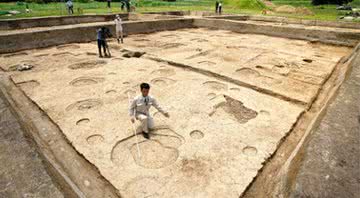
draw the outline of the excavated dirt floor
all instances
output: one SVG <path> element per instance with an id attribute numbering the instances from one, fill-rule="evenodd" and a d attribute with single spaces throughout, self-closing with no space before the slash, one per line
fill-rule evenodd
<path id="1" fill-rule="evenodd" d="M 161 32 L 149 35 L 138 35 L 139 38 L 129 39 L 128 44 L 130 49 L 145 51 L 159 58 L 184 64 L 199 69 L 222 75 L 242 82 L 251 88 L 258 89 L 281 97 L 285 99 L 304 104 L 311 103 L 321 86 L 331 73 L 341 57 L 347 55 L 351 49 L 344 47 L 333 47 L 305 41 L 285 39 L 274 37 L 246 34 L 238 34 L 233 32 L 221 30 L 211 31 L 205 31 L 201 29 L 185 30 L 187 29 L 174 32 Z"/>
<path id="2" fill-rule="evenodd" d="M 71 143 L 86 159 L 97 167 L 102 175 L 114 185 L 124 197 L 236 197 L 243 193 L 266 161 L 275 151 L 282 138 L 290 131 L 300 116 L 311 104 L 324 83 L 331 74 L 340 58 L 350 53 L 351 48 L 330 46 L 299 40 L 293 40 L 260 35 L 240 34 L 222 30 L 196 29 L 184 29 L 175 31 L 166 31 L 150 34 L 134 35 L 126 38 L 122 46 L 113 41 L 109 43 L 113 57 L 98 59 L 96 43 L 72 44 L 37 50 L 31 50 L 0 56 L 0 65 L 3 70 L 13 72 L 12 79 L 60 128 Z M 128 96 L 133 97 L 139 93 L 140 82 L 148 82 L 152 85 L 151 93 L 170 114 L 170 118 L 166 118 L 152 108 L 156 128 L 151 135 L 151 140 L 144 139 L 140 134 L 135 137 L 128 113 Z M 32 70 L 20 72 L 16 71 L 17 65 L 25 63 L 35 66 Z M 130 52 L 147 52 L 139 58 L 127 58 L 122 56 Z M 139 156 L 136 145 L 139 141 L 140 154 Z"/>

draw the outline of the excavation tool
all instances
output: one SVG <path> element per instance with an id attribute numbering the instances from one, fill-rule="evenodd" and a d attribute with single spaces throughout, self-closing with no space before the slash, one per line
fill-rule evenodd
<path id="1" fill-rule="evenodd" d="M 136 130 L 135 123 L 132 123 L 133 131 L 134 131 L 134 135 L 136 139 L 136 142 L 138 154 L 139 160 L 141 157 L 141 156 L 138 140 Z M 129 107 L 131 104 L 131 102 L 129 93 L 127 93 L 129 102 Z M 137 112 L 134 112 L 134 115 L 136 115 L 135 113 Z"/>

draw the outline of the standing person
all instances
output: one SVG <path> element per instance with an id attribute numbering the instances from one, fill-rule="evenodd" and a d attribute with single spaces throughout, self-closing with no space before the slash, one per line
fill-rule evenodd
<path id="1" fill-rule="evenodd" d="M 109 52 L 106 40 L 107 37 L 111 37 L 111 35 L 109 29 L 105 27 L 101 27 L 101 28 L 97 30 L 97 42 L 98 46 L 99 56 L 101 58 L 103 57 L 101 52 L 101 48 L 103 48 L 103 50 L 105 57 L 106 57 L 110 55 L 110 52 Z M 107 49 L 109 53 L 108 55 L 107 53 Z"/>
<path id="2" fill-rule="evenodd" d="M 125 5 L 124 1 L 121 1 L 121 9 L 123 12 Z"/>
<path id="3" fill-rule="evenodd" d="M 114 21 L 115 22 L 116 30 L 116 34 L 118 43 L 120 43 L 119 36 L 121 39 L 121 43 L 123 43 L 123 33 L 122 20 L 119 15 L 116 15 L 116 17 Z"/>
<path id="4" fill-rule="evenodd" d="M 69 15 L 74 13 L 73 8 L 73 4 L 71 0 L 68 0 L 66 3 L 66 5 L 68 12 Z"/>
<path id="5" fill-rule="evenodd" d="M 215 13 L 218 13 L 219 3 L 219 1 L 216 1 L 215 6 Z"/>
<path id="6" fill-rule="evenodd" d="M 25 2 L 26 12 L 26 13 L 30 13 L 30 11 L 28 3 Z"/>
<path id="7" fill-rule="evenodd" d="M 127 12 L 130 12 L 130 7 L 131 1 L 129 0 L 126 1 L 126 6 Z"/>
<path id="8" fill-rule="evenodd" d="M 220 1 L 218 8 L 218 12 L 221 16 L 222 12 L 222 3 Z"/>
<path id="9" fill-rule="evenodd" d="M 107 7 L 110 8 L 111 8 L 111 0 L 107 0 Z"/>
<path id="10" fill-rule="evenodd" d="M 169 117 L 169 113 L 162 109 L 158 104 L 155 98 L 151 96 L 149 96 L 150 85 L 147 83 L 143 83 L 140 86 L 141 94 L 142 95 L 135 97 L 131 103 L 130 102 L 129 114 L 131 118 L 131 122 L 135 123 L 135 120 L 139 120 L 141 123 L 142 133 L 144 137 L 144 138 L 148 139 L 150 138 L 149 134 L 149 130 L 153 128 L 154 126 L 153 118 L 151 116 L 149 112 L 150 107 L 153 106 L 166 117 Z"/>

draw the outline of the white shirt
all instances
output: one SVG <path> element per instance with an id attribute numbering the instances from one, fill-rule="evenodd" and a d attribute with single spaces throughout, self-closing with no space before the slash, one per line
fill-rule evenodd
<path id="1" fill-rule="evenodd" d="M 167 112 L 163 110 L 158 104 L 156 100 L 156 99 L 151 96 L 148 96 L 144 97 L 141 95 L 134 98 L 130 105 L 129 111 L 129 115 L 132 117 L 139 114 L 143 114 L 149 116 L 149 110 L 151 106 L 153 106 L 160 112 L 164 114 Z"/>
<path id="2" fill-rule="evenodd" d="M 116 30 L 117 32 L 122 31 L 123 27 L 122 29 L 122 19 L 121 18 L 117 18 L 113 21 L 115 22 Z"/>
<path id="3" fill-rule="evenodd" d="M 72 1 L 67 1 L 66 3 L 67 7 L 69 7 L 73 6 L 73 5 Z"/>

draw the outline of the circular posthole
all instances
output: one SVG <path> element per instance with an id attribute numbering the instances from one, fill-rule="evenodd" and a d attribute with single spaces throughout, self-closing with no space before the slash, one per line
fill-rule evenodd
<path id="1" fill-rule="evenodd" d="M 103 105 L 103 102 L 101 100 L 97 99 L 85 99 L 87 100 L 78 101 L 72 104 L 70 104 L 67 108 L 66 106 L 66 111 L 69 111 L 75 109 L 82 111 L 93 109 L 97 108 Z"/>
<path id="2" fill-rule="evenodd" d="M 214 93 L 210 93 L 206 96 L 211 100 L 214 99 L 217 95 Z"/>
<path id="3" fill-rule="evenodd" d="M 76 123 L 76 125 L 84 125 L 90 122 L 91 121 L 87 118 L 85 118 L 78 120 Z"/>
<path id="4" fill-rule="evenodd" d="M 192 137 L 194 139 L 202 139 L 204 137 L 204 133 L 198 130 L 193 130 L 195 131 L 190 132 L 190 137 Z"/>
<path id="5" fill-rule="evenodd" d="M 108 94 L 115 94 L 116 92 L 116 90 L 109 90 L 104 93 Z"/>
<path id="6" fill-rule="evenodd" d="M 218 91 L 224 91 L 228 89 L 228 86 L 225 84 L 220 82 L 214 81 L 207 81 L 203 83 L 204 86 L 210 89 Z"/>
<path id="7" fill-rule="evenodd" d="M 230 88 L 231 91 L 240 91 L 240 88 Z"/>
<path id="8" fill-rule="evenodd" d="M 179 152 L 176 148 L 164 146 L 158 141 L 148 140 L 150 141 L 143 141 L 138 143 L 138 145 L 141 151 L 141 157 L 138 156 L 136 143 L 135 145 L 134 143 L 130 148 L 131 153 L 134 159 L 136 164 L 145 168 L 150 169 L 158 169 L 163 168 L 172 164 L 175 163 L 179 156 Z"/>
<path id="9" fill-rule="evenodd" d="M 91 61 L 87 61 L 76 63 L 73 64 L 68 66 L 68 68 L 73 70 L 84 69 L 91 69 L 95 68 L 100 67 L 106 64 L 107 62 L 103 60 L 89 60 Z"/>
<path id="10" fill-rule="evenodd" d="M 270 116 L 270 113 L 268 111 L 264 110 L 260 110 L 260 114 L 266 116 Z"/>
<path id="11" fill-rule="evenodd" d="M 132 96 L 136 94 L 136 93 L 137 92 L 132 89 L 128 89 L 125 91 L 124 92 L 125 95 L 129 95 Z"/>
<path id="12" fill-rule="evenodd" d="M 269 122 L 271 119 L 270 113 L 268 111 L 262 110 L 259 112 L 259 114 L 262 118 L 265 122 L 266 121 L 267 124 L 269 124 Z"/>
<path id="13" fill-rule="evenodd" d="M 155 75 L 169 76 L 174 75 L 176 74 L 175 70 L 170 68 L 161 68 L 163 69 L 158 69 L 153 71 L 152 74 Z"/>
<path id="14" fill-rule="evenodd" d="M 255 147 L 249 146 L 247 146 L 242 149 L 244 150 L 242 150 L 245 155 L 249 156 L 253 156 L 257 154 L 257 149 Z"/>
<path id="15" fill-rule="evenodd" d="M 71 81 L 69 84 L 76 87 L 88 85 L 93 85 L 101 82 L 104 81 L 104 78 L 88 77 L 80 77 L 78 78 L 77 78 Z"/>
<path id="16" fill-rule="evenodd" d="M 304 60 L 303 58 L 303 61 L 309 63 L 313 62 L 313 60 L 305 58 Z"/>
<path id="17" fill-rule="evenodd" d="M 90 136 L 86 139 L 88 143 L 88 144 L 93 145 L 99 144 L 100 143 L 104 141 L 104 137 L 103 136 L 98 134 L 95 134 Z"/>

